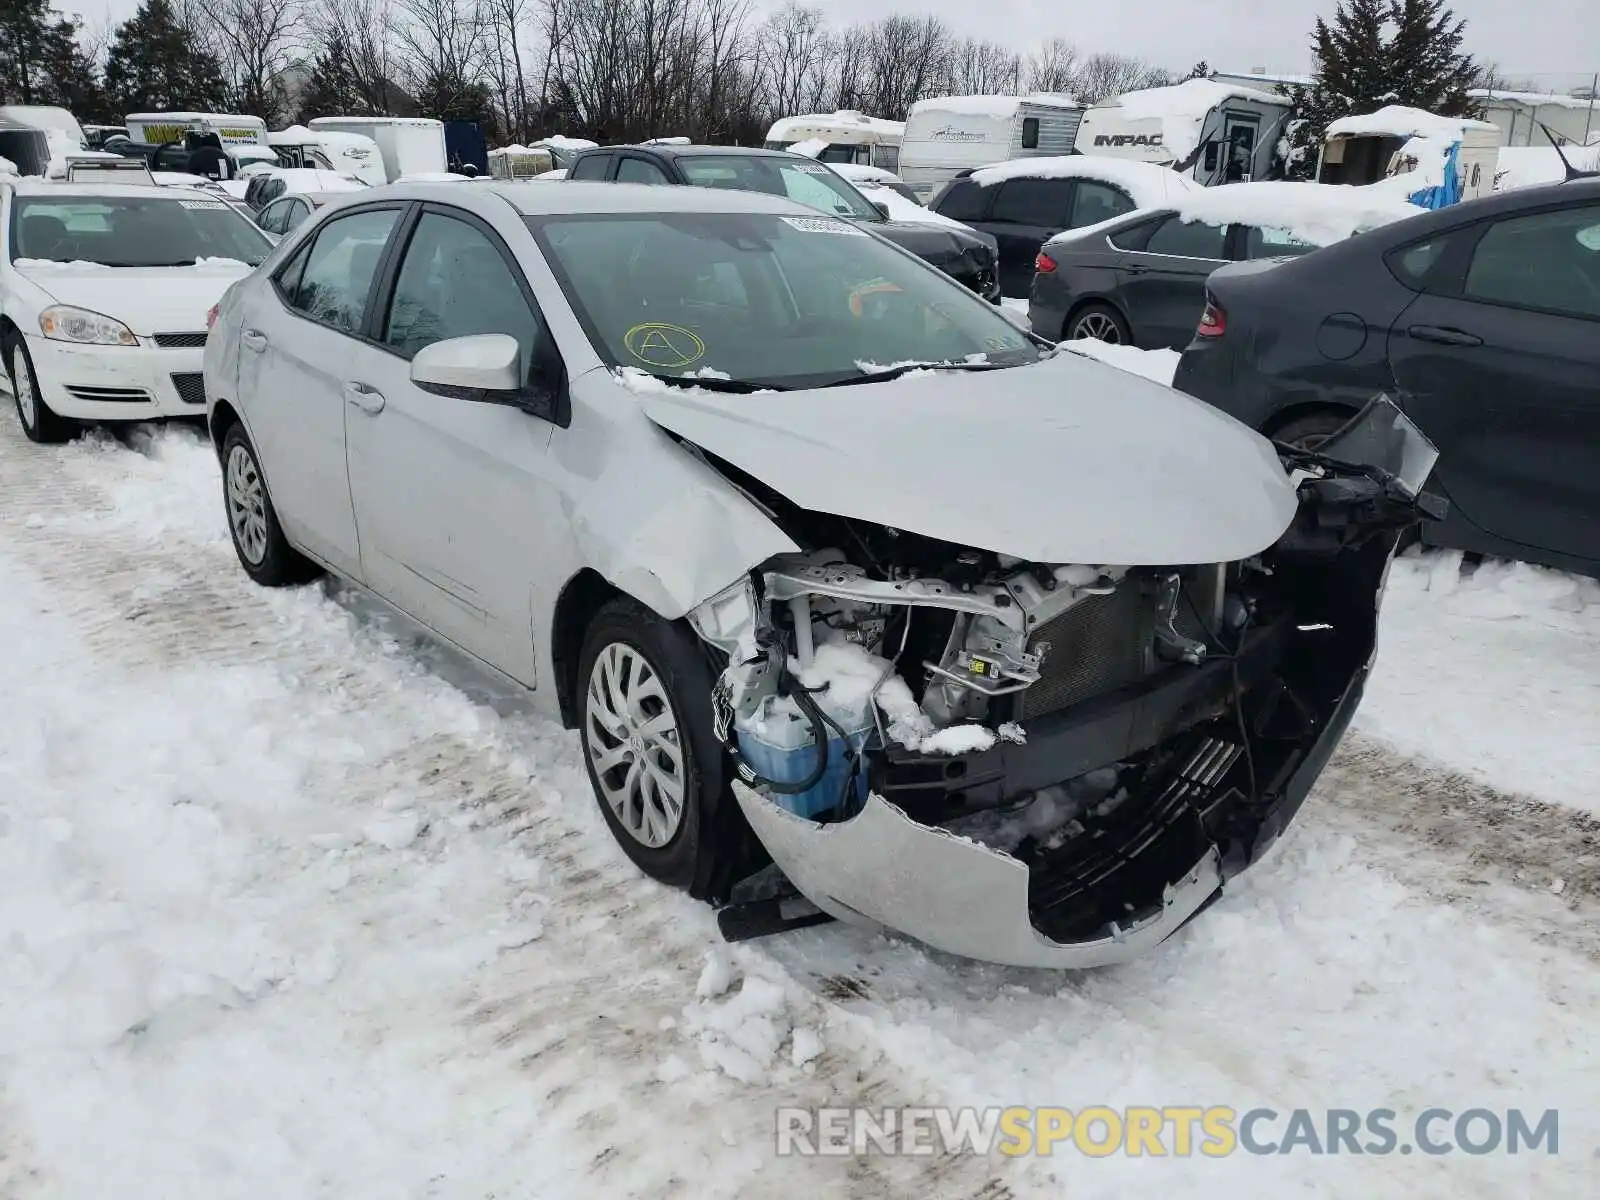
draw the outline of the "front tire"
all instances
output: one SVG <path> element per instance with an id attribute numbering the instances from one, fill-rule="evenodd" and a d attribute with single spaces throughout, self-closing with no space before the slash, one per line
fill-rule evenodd
<path id="1" fill-rule="evenodd" d="M 688 888 L 711 868 L 712 838 L 705 836 L 707 814 L 716 810 L 728 785 L 724 769 L 726 759 L 713 734 L 711 670 L 696 639 L 679 625 L 667 622 L 632 599 L 620 596 L 600 608 L 586 633 L 573 686 L 586 767 L 604 819 L 625 853 L 644 873 L 669 886 Z"/>
<path id="2" fill-rule="evenodd" d="M 278 587 L 307 582 L 319 573 L 319 568 L 289 545 L 278 522 L 256 454 L 242 425 L 237 422 L 229 427 L 223 441 L 222 454 L 224 503 L 233 544 L 242 567 L 257 584 L 268 587 Z"/>
<path id="3" fill-rule="evenodd" d="M 37 444 L 59 444 L 69 439 L 74 431 L 74 423 L 51 410 L 41 394 L 35 369 L 25 342 L 19 334 L 11 333 L 6 339 L 4 346 L 7 370 L 11 383 L 18 419 L 25 435 Z"/>
<path id="4" fill-rule="evenodd" d="M 1126 321 L 1118 311 L 1108 305 L 1091 304 L 1076 312 L 1068 322 L 1064 340 L 1093 339 L 1111 344 L 1132 345 L 1131 331 Z"/>
<path id="5" fill-rule="evenodd" d="M 1309 414 L 1287 422 L 1272 434 L 1273 440 L 1299 450 L 1312 451 L 1347 424 L 1353 414 L 1328 410 Z"/>

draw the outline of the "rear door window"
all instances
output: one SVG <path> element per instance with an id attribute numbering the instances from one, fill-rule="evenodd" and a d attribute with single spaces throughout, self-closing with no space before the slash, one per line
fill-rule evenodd
<path id="1" fill-rule="evenodd" d="M 616 181 L 637 183 L 649 185 L 665 185 L 670 183 L 669 177 L 655 163 L 634 156 L 626 156 L 621 159 L 616 176 Z"/>
<path id="2" fill-rule="evenodd" d="M 1314 244 L 1296 236 L 1291 230 L 1277 227 L 1244 226 L 1245 250 L 1244 255 L 1246 259 L 1266 259 L 1302 256 L 1317 248 Z"/>
<path id="3" fill-rule="evenodd" d="M 1183 221 L 1176 215 L 1169 218 L 1153 231 L 1143 249 L 1149 253 L 1188 258 L 1221 260 L 1225 259 L 1226 227 L 1199 221 Z"/>
<path id="4" fill-rule="evenodd" d="M 399 217 L 399 208 L 364 211 L 333 219 L 318 230 L 292 293 L 287 298 L 290 306 L 307 317 L 356 336 L 364 328 L 372 284 L 389 237 Z"/>
<path id="5" fill-rule="evenodd" d="M 612 156 L 608 154 L 593 154 L 581 157 L 569 171 L 569 178 L 576 180 L 605 180 Z"/>
<path id="6" fill-rule="evenodd" d="M 1136 206 L 1130 195 L 1120 188 L 1094 180 L 1077 180 L 1069 228 L 1080 228 L 1110 220 L 1135 210 Z"/>
<path id="7" fill-rule="evenodd" d="M 1017 178 L 1004 181 L 993 204 L 991 220 L 998 222 L 1060 229 L 1066 227 L 1072 186 L 1070 180 Z"/>
<path id="8" fill-rule="evenodd" d="M 1600 203 L 1506 218 L 1492 223 L 1478 242 L 1466 274 L 1462 295 L 1468 299 L 1600 321 Z"/>

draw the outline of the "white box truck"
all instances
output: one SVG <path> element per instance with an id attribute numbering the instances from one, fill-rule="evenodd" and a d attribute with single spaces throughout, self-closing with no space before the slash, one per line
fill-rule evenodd
<path id="1" fill-rule="evenodd" d="M 448 172 L 444 127 L 441 121 L 427 118 L 336 116 L 313 118 L 308 125 L 313 132 L 331 131 L 363 135 L 376 143 L 383 162 L 387 183 L 403 178 L 459 178 Z"/>
<path id="2" fill-rule="evenodd" d="M 899 174 L 925 205 L 947 181 L 966 170 L 1022 157 L 1064 155 L 1071 152 L 1083 109 L 1071 96 L 1049 94 L 1021 96 L 974 95 L 945 97 L 920 101 L 911 107 L 901 142 Z"/>

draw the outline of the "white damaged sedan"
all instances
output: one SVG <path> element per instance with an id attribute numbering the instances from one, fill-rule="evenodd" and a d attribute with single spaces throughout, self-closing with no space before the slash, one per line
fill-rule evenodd
<path id="1" fill-rule="evenodd" d="M 200 415 L 205 411 L 201 366 L 208 314 L 226 289 L 266 258 L 272 243 L 220 196 L 195 189 L 58 182 L 13 177 L 0 180 L 0 356 L 24 433 L 37 443 L 65 440 L 77 421 L 112 421 Z"/>
<path id="2" fill-rule="evenodd" d="M 210 427 L 223 467 L 223 502 L 243 570 L 269 587 L 331 571 L 365 588 L 533 696 L 580 735 L 596 798 L 614 837 L 642 871 L 717 904 L 730 939 L 832 918 L 898 930 L 943 950 L 1004 963 L 1071 967 L 1113 962 L 1159 943 L 1259 856 L 1291 820 L 1351 718 L 1374 653 L 1377 608 L 1398 532 L 1437 507 L 1421 491 L 1433 454 L 1393 405 L 1381 400 L 1318 453 L 1283 450 L 1190 397 L 1039 341 L 938 271 L 872 233 L 773 196 L 689 188 L 496 184 L 390 187 L 307 221 L 222 302 L 205 358 Z"/>

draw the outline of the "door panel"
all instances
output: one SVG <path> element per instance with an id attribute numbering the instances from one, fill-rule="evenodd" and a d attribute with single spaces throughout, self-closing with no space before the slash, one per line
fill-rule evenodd
<path id="1" fill-rule="evenodd" d="M 253 289 L 241 316 L 241 398 L 281 523 L 290 539 L 344 574 L 361 580 L 358 540 L 346 468 L 344 371 L 358 340 L 379 262 L 402 209 L 393 207 L 353 213 L 327 223 L 279 273 L 275 287 Z"/>
<path id="2" fill-rule="evenodd" d="M 1151 234 L 1142 250 L 1123 253 L 1118 267 L 1120 296 L 1129 318 L 1136 344 L 1145 348 L 1168 348 L 1182 350 L 1191 340 L 1204 305 L 1204 281 L 1225 260 L 1228 229 L 1200 222 L 1183 222 L 1172 216 Z"/>
<path id="3" fill-rule="evenodd" d="M 1474 250 L 1458 295 L 1421 295 L 1399 316 L 1389 336 L 1389 358 L 1403 406 L 1441 451 L 1436 478 L 1451 498 L 1454 520 L 1467 522 L 1490 537 L 1557 554 L 1600 561 L 1600 206 L 1596 204 L 1501 220 L 1488 227 Z"/>
<path id="4" fill-rule="evenodd" d="M 351 487 L 368 585 L 392 603 L 457 645 L 527 686 L 535 685 L 532 587 L 560 507 L 548 482 L 546 455 L 555 427 L 510 405 L 462 400 L 429 393 L 410 383 L 410 358 L 425 345 L 448 338 L 488 332 L 512 333 L 523 347 L 524 376 L 545 333 L 520 277 L 487 230 L 467 220 L 429 209 L 420 217 L 401 260 L 382 337 L 388 348 L 365 347 L 349 368 L 348 382 L 362 389 L 347 404 Z"/>

